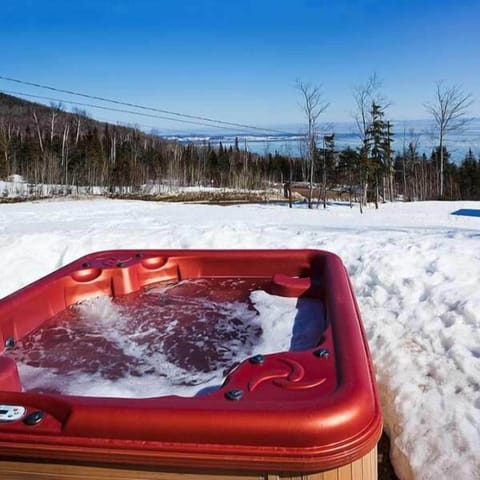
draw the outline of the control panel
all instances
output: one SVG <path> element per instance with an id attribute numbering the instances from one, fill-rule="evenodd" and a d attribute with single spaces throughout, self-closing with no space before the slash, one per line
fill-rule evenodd
<path id="1" fill-rule="evenodd" d="M 13 405 L 0 405 L 0 422 L 11 422 L 19 420 L 25 415 L 26 411 L 25 407 L 21 406 Z"/>

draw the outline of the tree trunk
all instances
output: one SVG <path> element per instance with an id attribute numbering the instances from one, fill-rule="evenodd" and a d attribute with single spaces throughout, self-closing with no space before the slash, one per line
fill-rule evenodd
<path id="1" fill-rule="evenodd" d="M 440 198 L 443 199 L 444 193 L 444 162 L 443 141 L 443 133 L 441 130 L 440 135 L 440 186 Z"/>
<path id="2" fill-rule="evenodd" d="M 51 144 L 53 142 L 54 134 L 55 122 L 57 114 L 53 108 L 52 109 L 51 113 L 51 117 L 50 136 L 50 140 Z"/>
<path id="3" fill-rule="evenodd" d="M 79 116 L 77 119 L 77 125 L 75 141 L 75 145 L 78 145 L 80 134 L 81 120 Z"/>
<path id="4" fill-rule="evenodd" d="M 394 200 L 394 177 L 393 168 L 391 165 L 390 170 L 389 176 L 390 194 L 390 201 L 393 202 Z"/>
<path id="5" fill-rule="evenodd" d="M 66 124 L 64 130 L 62 140 L 62 156 L 61 163 L 64 168 L 64 183 L 66 187 L 68 184 L 68 149 L 67 142 L 69 131 L 69 124 Z"/>
<path id="6" fill-rule="evenodd" d="M 323 178 L 323 208 L 326 209 L 327 197 L 327 174 L 326 167 L 327 169 L 326 162 L 326 156 L 325 147 L 324 149 L 324 159 Z"/>
<path id="7" fill-rule="evenodd" d="M 309 148 L 310 166 L 309 183 L 309 187 L 308 208 L 311 209 L 312 207 L 313 188 L 314 166 L 314 151 L 313 140 L 312 135 L 313 135 L 311 122 L 309 122 L 309 130 L 308 134 L 309 138 Z"/>
<path id="8" fill-rule="evenodd" d="M 289 161 L 289 173 L 288 192 L 289 208 L 292 208 L 292 162 L 290 158 Z"/>
<path id="9" fill-rule="evenodd" d="M 39 143 L 40 150 L 43 155 L 44 150 L 43 147 L 43 143 L 40 128 L 38 118 L 35 111 L 32 114 L 36 127 Z"/>

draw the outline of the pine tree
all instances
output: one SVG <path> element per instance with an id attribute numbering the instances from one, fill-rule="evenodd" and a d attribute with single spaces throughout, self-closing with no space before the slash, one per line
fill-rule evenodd
<path id="1" fill-rule="evenodd" d="M 334 133 L 330 135 L 324 135 L 323 140 L 323 146 L 321 154 L 321 163 L 320 168 L 321 178 L 323 197 L 323 207 L 326 208 L 328 186 L 330 185 L 334 172 L 336 156 L 335 147 L 335 135 Z M 317 204 L 317 208 L 320 200 L 320 195 L 321 193 L 319 189 L 319 195 Z"/>
<path id="2" fill-rule="evenodd" d="M 383 118 L 384 114 L 382 107 L 374 102 L 372 102 L 371 116 L 372 120 L 368 130 L 371 141 L 370 160 L 370 168 L 369 170 L 371 174 L 374 188 L 375 208 L 378 209 L 379 191 L 379 182 L 385 171 L 385 151 L 384 151 L 387 126 Z"/>
<path id="3" fill-rule="evenodd" d="M 480 199 L 480 163 L 476 158 L 471 149 L 469 150 L 458 170 L 458 176 L 460 195 L 462 199 L 476 200 Z"/>
<path id="4" fill-rule="evenodd" d="M 378 205 L 380 194 L 380 187 L 382 187 L 383 194 L 382 195 L 384 202 L 386 197 L 385 178 L 388 174 L 389 180 L 390 197 L 393 199 L 393 166 L 391 158 L 392 154 L 391 144 L 393 140 L 393 136 L 391 123 L 384 120 L 384 107 L 372 101 L 371 118 L 371 122 L 367 130 L 370 149 L 368 170 L 374 189 L 375 206 L 378 210 Z"/>
<path id="5" fill-rule="evenodd" d="M 350 207 L 353 208 L 353 195 L 356 184 L 356 180 L 359 176 L 360 160 L 360 156 L 359 152 L 348 147 L 340 152 L 338 163 L 336 168 L 338 181 L 343 190 L 348 191 L 349 197 Z"/>
<path id="6" fill-rule="evenodd" d="M 386 178 L 387 182 L 386 183 L 385 178 L 383 182 L 384 188 L 384 192 L 383 196 L 385 201 L 386 196 L 385 191 L 385 182 L 388 186 L 388 192 L 390 201 L 393 202 L 394 198 L 394 172 L 392 154 L 393 131 L 391 122 L 387 120 L 385 134 L 382 143 L 382 147 L 384 154 L 384 158 Z"/>

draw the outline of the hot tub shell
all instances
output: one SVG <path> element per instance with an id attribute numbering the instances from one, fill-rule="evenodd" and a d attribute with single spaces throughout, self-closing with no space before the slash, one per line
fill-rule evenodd
<path id="1" fill-rule="evenodd" d="M 22 391 L 15 362 L 11 358 L 0 357 L 0 404 L 26 407 L 25 415 L 19 421 L 0 422 L 0 469 L 7 473 L 12 466 L 33 472 L 55 467 L 81 469 L 87 477 L 91 468 L 132 473 L 132 479 L 141 472 L 175 472 L 229 477 L 262 478 L 266 475 L 310 475 L 314 478 L 327 478 L 327 472 L 345 472 L 339 478 L 376 479 L 376 447 L 382 428 L 382 420 L 369 352 L 358 309 L 346 270 L 338 257 L 330 252 L 307 250 L 199 251 L 189 250 L 121 250 L 90 254 L 37 281 L 0 301 L 0 332 L 2 345 L 10 346 L 71 305 L 97 295 L 120 296 L 127 295 L 154 284 L 201 278 L 252 278 L 271 279 L 270 293 L 283 296 L 320 298 L 325 305 L 327 325 L 321 340 L 315 348 L 298 352 L 281 352 L 254 359 L 246 359 L 229 374 L 220 389 L 207 395 L 188 398 L 173 396 L 143 399 L 106 398 L 45 394 Z M 43 413 L 42 421 L 34 425 L 26 425 L 24 419 L 37 410 Z"/>

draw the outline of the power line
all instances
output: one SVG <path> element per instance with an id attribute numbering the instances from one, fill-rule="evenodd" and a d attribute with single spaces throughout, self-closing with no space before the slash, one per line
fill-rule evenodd
<path id="1" fill-rule="evenodd" d="M 0 79 L 21 84 L 49 90 L 92 99 L 130 107 L 162 113 L 181 117 L 210 122 L 223 125 L 239 127 L 260 131 L 273 133 L 290 135 L 292 133 L 279 130 L 265 128 L 220 120 L 198 115 L 192 115 L 168 110 L 145 106 L 143 105 L 111 99 L 104 97 L 96 96 L 70 90 L 44 85 L 38 83 L 26 81 L 0 75 Z"/>
<path id="2" fill-rule="evenodd" d="M 166 117 L 162 116 L 127 110 L 75 101 L 71 101 L 63 99 L 45 96 L 30 94 L 22 92 L 7 90 L 0 90 L 0 93 L 29 97 L 57 102 L 96 108 L 108 111 L 127 113 L 131 113 L 139 116 L 164 119 L 188 124 L 201 125 L 213 128 L 217 128 L 225 131 L 225 127 L 198 122 Z M 254 143 L 263 142 L 267 144 L 272 142 L 295 141 L 304 136 L 300 134 L 292 134 L 292 137 L 285 139 L 277 138 L 266 140 L 259 140 L 255 138 L 247 139 L 242 137 L 242 142 L 249 143 Z M 136 123 L 120 122 L 115 123 L 120 126 L 129 128 L 140 127 L 147 128 L 151 130 L 158 130 L 157 126 Z M 174 133 L 163 133 L 162 137 L 169 139 L 178 139 L 182 142 L 182 136 Z M 225 136 L 232 138 L 237 135 L 248 135 L 249 132 L 236 131 Z M 211 143 L 217 144 L 224 141 L 223 139 L 214 137 L 207 140 Z M 112 119 L 108 119 L 96 117 L 95 120 L 110 123 Z M 46 109 L 55 107 L 44 105 Z M 196 144 L 195 140 L 193 143 Z"/>
<path id="3" fill-rule="evenodd" d="M 0 90 L 4 93 L 15 95 L 19 95 L 34 98 L 76 105 L 85 106 L 91 108 L 95 108 L 110 111 L 132 114 L 145 117 L 162 119 L 176 122 L 211 127 L 211 128 L 226 129 L 224 127 L 217 125 L 198 122 L 162 116 L 129 110 L 115 108 L 75 101 L 72 101 L 45 96 L 30 94 L 22 92 L 6 90 Z"/>

